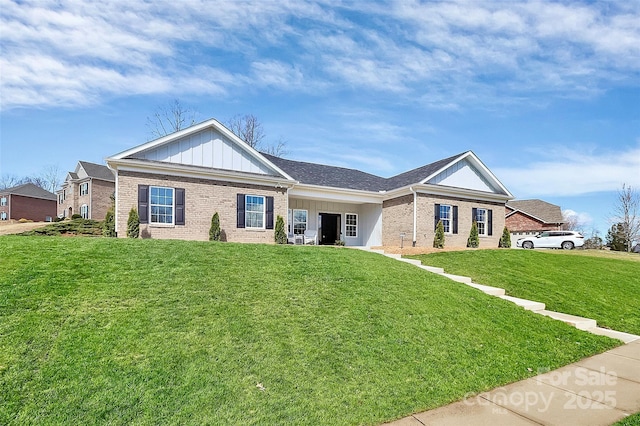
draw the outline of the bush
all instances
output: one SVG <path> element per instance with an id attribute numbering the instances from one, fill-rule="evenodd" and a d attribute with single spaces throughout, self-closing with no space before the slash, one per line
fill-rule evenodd
<path id="1" fill-rule="evenodd" d="M 499 242 L 499 248 L 511 248 L 512 246 L 510 235 L 510 233 L 507 227 L 505 226 L 503 230 L 503 232 Z"/>
<path id="2" fill-rule="evenodd" d="M 71 217 L 72 221 L 74 219 L 82 219 L 82 215 L 78 214 L 73 214 Z"/>
<path id="3" fill-rule="evenodd" d="M 286 235 L 284 221 L 282 216 L 278 215 L 276 220 L 275 229 L 275 240 L 276 244 L 287 244 L 288 240 Z"/>
<path id="4" fill-rule="evenodd" d="M 436 248 L 444 248 L 445 242 L 445 237 L 444 228 L 443 224 L 441 220 L 439 220 L 436 227 L 436 230 L 433 243 L 433 247 Z"/>
<path id="5" fill-rule="evenodd" d="M 213 216 L 212 215 L 211 225 L 209 233 L 209 240 L 212 241 L 220 241 L 221 239 L 221 233 L 219 216 L 218 212 L 215 212 Z"/>
<path id="6" fill-rule="evenodd" d="M 478 228 L 476 220 L 473 220 L 471 229 L 470 234 L 467 241 L 467 247 L 472 248 L 478 248 L 479 246 L 479 239 Z"/>
<path id="7" fill-rule="evenodd" d="M 105 218 L 103 226 L 103 235 L 106 237 L 116 237 L 115 222 L 115 218 L 114 214 L 113 207 L 110 207 L 107 212 Z"/>
<path id="8" fill-rule="evenodd" d="M 136 209 L 132 208 L 129 213 L 127 225 L 127 238 L 138 238 L 140 234 L 140 225 L 139 216 Z"/>
<path id="9" fill-rule="evenodd" d="M 53 222 L 60 222 L 64 220 L 65 219 L 63 215 L 63 217 L 56 216 L 53 220 Z"/>
<path id="10" fill-rule="evenodd" d="M 32 222 L 34 221 L 24 218 L 22 218 L 17 221 L 20 223 L 27 223 Z"/>

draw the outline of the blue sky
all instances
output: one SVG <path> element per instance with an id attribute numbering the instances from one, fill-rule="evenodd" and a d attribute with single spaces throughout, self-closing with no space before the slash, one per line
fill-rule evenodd
<path id="1" fill-rule="evenodd" d="M 267 141 L 286 140 L 290 151 L 287 158 L 356 168 L 385 177 L 472 149 L 518 199 L 541 198 L 579 214 L 588 234 L 594 227 L 606 234 L 616 193 L 623 183 L 640 189 L 640 1 L 513 1 L 376 2 L 354 1 L 163 1 L 146 3 L 135 1 L 40 1 L 25 3 L 0 0 L 0 108 L 0 174 L 33 175 L 52 165 L 71 171 L 79 159 L 94 162 L 149 140 L 148 116 L 174 100 L 197 111 L 198 122 L 214 117 L 223 122 L 238 114 L 255 114 L 263 124 Z"/>

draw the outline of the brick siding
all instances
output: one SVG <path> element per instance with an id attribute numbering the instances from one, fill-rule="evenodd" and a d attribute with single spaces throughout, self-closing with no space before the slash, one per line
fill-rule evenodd
<path id="1" fill-rule="evenodd" d="M 104 220 L 108 209 L 110 208 L 112 203 L 111 196 L 115 191 L 115 182 L 104 181 L 96 179 L 92 179 L 90 182 L 89 194 L 91 199 L 89 206 L 90 204 L 89 218 L 96 220 Z"/>
<path id="2" fill-rule="evenodd" d="M 480 248 L 497 247 L 505 224 L 504 211 L 504 204 L 445 197 L 419 193 L 417 203 L 417 224 L 416 247 L 432 247 L 435 234 L 434 223 L 434 210 L 435 204 L 446 204 L 458 207 L 458 234 L 445 234 L 445 247 L 466 247 L 472 223 L 472 208 L 482 208 L 493 211 L 492 216 L 492 236 L 480 236 Z M 405 247 L 412 245 L 413 231 L 413 194 L 384 201 L 383 205 L 382 232 L 383 246 L 400 246 L 401 238 L 399 233 L 405 233 L 404 242 Z"/>
<path id="3" fill-rule="evenodd" d="M 555 230 L 559 229 L 558 224 L 546 224 L 532 218 L 520 212 L 517 212 L 506 218 L 506 225 L 510 232 L 525 232 L 527 233 L 538 232 L 546 230 Z"/>
<path id="4" fill-rule="evenodd" d="M 7 206 L 0 206 L 0 212 L 3 211 L 7 213 L 7 220 L 11 219 L 18 220 L 23 218 L 35 221 L 45 221 L 47 217 L 55 218 L 56 212 L 56 201 L 23 196 L 14 194 L 8 195 L 0 195 L 0 197 L 7 197 Z"/>
<path id="5" fill-rule="evenodd" d="M 277 189 L 273 187 L 235 183 L 220 181 L 122 171 L 118 171 L 117 220 L 116 229 L 119 237 L 126 237 L 127 219 L 132 207 L 137 209 L 138 201 L 138 185 L 160 186 L 185 189 L 185 225 L 168 226 L 144 224 L 140 224 L 141 236 L 145 238 L 198 240 L 208 240 L 212 217 L 215 212 L 219 212 L 221 228 L 227 241 L 240 242 L 274 243 L 274 230 L 256 230 L 237 228 L 237 193 L 274 197 L 274 227 L 276 218 L 279 215 L 286 219 L 287 215 L 286 190 L 281 188 Z"/>

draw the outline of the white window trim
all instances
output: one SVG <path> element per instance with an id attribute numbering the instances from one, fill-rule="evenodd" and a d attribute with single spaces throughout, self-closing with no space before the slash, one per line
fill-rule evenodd
<path id="1" fill-rule="evenodd" d="M 1 212 L 0 213 L 0 220 L 7 220 L 7 212 L 3 211 Z"/>
<path id="2" fill-rule="evenodd" d="M 261 195 L 245 194 L 245 229 L 256 230 L 266 230 L 266 197 Z M 248 225 L 247 221 L 248 213 L 250 212 L 248 209 L 248 197 L 253 197 L 262 198 L 262 212 L 263 218 L 261 227 L 253 227 Z M 256 211 L 251 213 L 257 213 Z"/>
<path id="3" fill-rule="evenodd" d="M 89 217 L 89 209 L 87 204 L 83 204 L 80 209 L 80 213 L 83 219 L 88 219 Z"/>
<path id="4" fill-rule="evenodd" d="M 358 227 L 359 223 L 358 214 L 354 213 L 345 213 L 345 238 L 358 238 Z M 348 216 L 354 216 L 355 218 L 355 225 L 352 225 L 348 224 Z M 348 231 L 349 227 L 355 227 L 355 235 L 349 235 Z"/>
<path id="5" fill-rule="evenodd" d="M 79 193 L 80 191 L 80 196 L 84 196 L 89 194 L 89 187 L 88 182 L 85 182 L 80 184 Z M 86 185 L 86 192 L 83 193 L 83 187 L 85 187 Z"/>
<path id="6" fill-rule="evenodd" d="M 478 225 L 482 223 L 483 224 L 484 232 L 480 233 L 480 227 L 478 226 L 478 232 L 479 236 L 487 236 L 488 216 L 488 209 L 484 208 L 477 208 L 476 211 L 476 217 L 472 219 L 475 220 Z M 480 211 L 484 211 L 484 221 L 478 221 L 478 215 Z"/>
<path id="7" fill-rule="evenodd" d="M 307 209 L 293 209 L 292 212 L 292 230 L 291 232 L 295 234 L 295 227 L 296 223 L 297 223 L 295 218 L 296 216 L 296 211 L 303 211 L 307 214 L 305 214 L 306 220 L 305 222 L 297 222 L 300 223 L 304 223 L 305 227 L 305 231 L 308 229 L 309 217 L 309 213 Z"/>
<path id="8" fill-rule="evenodd" d="M 175 188 L 170 187 L 156 186 L 149 186 L 148 214 L 149 225 L 156 227 L 166 227 L 175 226 Z M 166 206 L 168 205 L 162 204 L 154 204 L 152 205 L 151 201 L 152 197 L 152 188 L 161 189 L 168 189 L 172 191 L 172 219 L 170 223 L 162 222 L 152 222 L 152 206 Z"/>
<path id="9" fill-rule="evenodd" d="M 7 206 L 8 202 L 7 197 L 1 197 L 0 200 L 0 206 Z"/>
<path id="10" fill-rule="evenodd" d="M 447 220 L 449 224 L 449 230 L 447 231 L 445 226 L 445 234 L 449 235 L 453 235 L 452 224 L 453 217 L 452 219 L 453 211 L 453 206 L 448 204 L 440 204 L 440 209 L 439 214 L 440 220 L 443 222 L 443 228 L 445 224 L 445 220 Z M 441 214 L 441 212 L 443 207 L 448 207 L 449 209 L 449 214 L 447 219 L 442 219 Z"/>

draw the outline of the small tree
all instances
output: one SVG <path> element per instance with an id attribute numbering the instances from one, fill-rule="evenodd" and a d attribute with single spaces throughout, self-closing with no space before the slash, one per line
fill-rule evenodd
<path id="1" fill-rule="evenodd" d="M 625 231 L 625 227 L 624 223 L 618 223 L 613 225 L 609 230 L 606 239 L 607 245 L 611 250 L 616 251 L 627 251 L 630 243 L 626 238 Z"/>
<path id="2" fill-rule="evenodd" d="M 435 238 L 434 236 L 433 247 L 436 248 L 444 248 L 445 240 L 444 226 L 441 220 L 439 220 L 436 227 Z"/>
<path id="3" fill-rule="evenodd" d="M 219 216 L 218 212 L 215 212 L 213 216 L 212 215 L 211 225 L 209 233 L 209 240 L 212 241 L 220 241 L 221 237 L 221 233 Z"/>
<path id="4" fill-rule="evenodd" d="M 278 215 L 276 220 L 275 229 L 275 240 L 276 244 L 286 244 L 287 242 L 287 234 L 286 236 L 284 221 L 282 216 Z"/>
<path id="5" fill-rule="evenodd" d="M 113 207 L 112 205 L 107 211 L 103 225 L 103 236 L 108 237 L 116 237 L 115 226 L 115 217 Z"/>
<path id="6" fill-rule="evenodd" d="M 507 227 L 505 226 L 500 240 L 499 243 L 499 248 L 511 248 L 512 244 L 511 242 L 510 233 Z"/>
<path id="7" fill-rule="evenodd" d="M 472 248 L 478 248 L 479 246 L 479 239 L 478 228 L 476 220 L 473 220 L 471 229 L 470 234 L 467 241 L 467 247 Z"/>
<path id="8" fill-rule="evenodd" d="M 139 216 L 136 209 L 132 208 L 129 213 L 127 224 L 127 238 L 138 238 L 140 234 L 140 225 Z"/>

